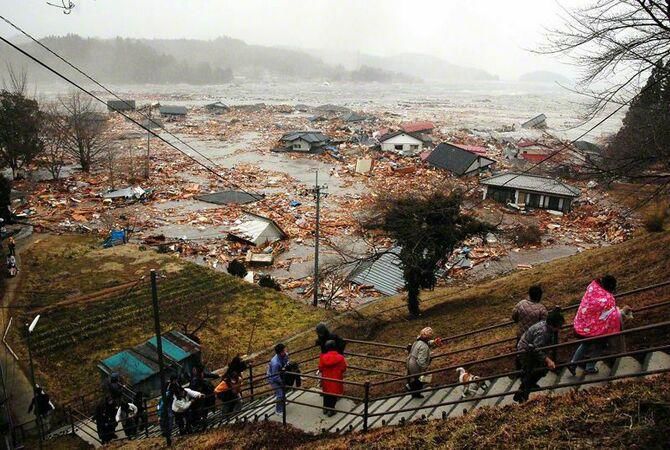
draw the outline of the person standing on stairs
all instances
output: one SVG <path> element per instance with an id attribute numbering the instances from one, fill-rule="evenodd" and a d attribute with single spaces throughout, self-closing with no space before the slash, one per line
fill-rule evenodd
<path id="1" fill-rule="evenodd" d="M 347 364 L 344 356 L 337 351 L 337 343 L 333 340 L 328 340 L 325 345 L 326 352 L 321 354 L 318 365 L 319 371 L 322 377 L 321 382 L 323 397 L 324 414 L 331 417 L 337 413 L 333 410 L 338 400 L 337 395 L 343 395 L 344 391 L 344 384 L 341 382 L 344 378 L 344 374 L 347 368 Z M 340 380 L 339 382 L 333 380 Z"/>
<path id="2" fill-rule="evenodd" d="M 16 247 L 16 243 L 14 237 L 12 236 L 11 235 L 8 239 L 8 246 L 9 256 L 16 256 L 16 250 L 15 252 Z"/>
<path id="3" fill-rule="evenodd" d="M 627 305 L 621 310 L 617 307 L 614 295 L 617 284 L 616 278 L 610 275 L 606 275 L 599 280 L 595 280 L 590 283 L 581 301 L 573 322 L 574 331 L 579 339 L 590 338 L 612 334 L 621 331 L 622 322 L 621 317 L 629 313 L 630 309 Z M 567 367 L 574 377 L 576 373 L 575 369 L 580 360 L 600 357 L 607 346 L 607 338 L 591 340 L 582 343 L 575 352 L 571 360 L 571 365 Z M 594 374 L 598 372 L 595 360 L 585 364 L 585 373 Z"/>
<path id="4" fill-rule="evenodd" d="M 547 308 L 540 302 L 543 295 L 543 291 L 540 285 L 532 285 L 528 291 L 528 299 L 521 300 L 514 308 L 512 314 L 512 319 L 517 325 L 517 344 L 521 337 L 529 327 L 547 318 Z"/>
<path id="5" fill-rule="evenodd" d="M 558 343 L 558 333 L 565 321 L 560 307 L 556 307 L 547 314 L 547 319 L 539 322 L 529 328 L 522 336 L 517 346 L 517 351 L 523 351 L 524 353 L 517 356 L 522 371 L 521 380 L 521 384 L 519 390 L 514 396 L 514 400 L 519 403 L 524 402 L 528 399 L 531 390 L 537 389 L 537 382 L 547 374 L 548 370 L 554 370 L 556 367 L 555 362 L 540 348 L 546 346 L 553 345 Z"/>
<path id="6" fill-rule="evenodd" d="M 412 392 L 412 397 L 417 398 L 424 398 L 420 391 L 424 388 L 425 377 L 418 375 L 428 370 L 431 359 L 430 354 L 431 348 L 441 346 L 441 338 L 433 339 L 433 330 L 429 327 L 422 329 L 416 340 L 411 346 L 409 350 L 409 355 L 407 361 L 407 373 L 410 378 L 405 387 L 407 391 Z"/>
<path id="7" fill-rule="evenodd" d="M 315 345 L 319 347 L 322 354 L 327 352 L 326 347 L 326 343 L 329 341 L 334 341 L 336 345 L 336 351 L 341 354 L 343 354 L 345 349 L 346 344 L 345 340 L 336 334 L 331 332 L 328 328 L 326 324 L 322 322 L 317 325 L 315 330 L 317 334 L 317 339 Z"/>
<path id="8" fill-rule="evenodd" d="M 275 393 L 276 403 L 275 413 L 279 415 L 283 414 L 284 410 L 283 399 L 285 398 L 285 394 L 283 382 L 281 378 L 282 372 L 289 363 L 289 355 L 286 347 L 283 343 L 279 343 L 274 347 L 275 355 L 271 360 L 268 367 L 267 374 L 268 381 Z"/>

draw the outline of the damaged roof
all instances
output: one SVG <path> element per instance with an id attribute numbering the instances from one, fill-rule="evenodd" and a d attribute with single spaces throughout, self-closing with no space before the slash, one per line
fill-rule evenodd
<path id="1" fill-rule="evenodd" d="M 399 257 L 400 247 L 395 247 L 388 250 L 376 259 L 372 261 L 366 262 L 352 271 L 348 277 L 350 281 L 359 285 L 371 286 L 377 291 L 387 296 L 395 295 L 403 289 L 405 284 L 401 262 Z"/>
<path id="2" fill-rule="evenodd" d="M 229 233 L 233 237 L 248 242 L 257 246 L 273 243 L 286 237 L 287 235 L 272 219 L 254 214 L 246 211 L 240 220 L 240 223 L 232 227 Z"/>
<path id="3" fill-rule="evenodd" d="M 393 138 L 404 134 L 422 142 L 426 142 L 425 138 L 418 134 L 407 132 L 401 130 L 399 131 L 398 131 L 387 133 L 379 137 L 379 142 L 381 143 Z"/>
<path id="4" fill-rule="evenodd" d="M 285 133 L 280 139 L 280 141 L 287 142 L 291 142 L 300 139 L 302 139 L 311 144 L 325 142 L 329 141 L 329 137 L 323 133 L 318 131 L 292 131 L 294 132 Z"/>
<path id="5" fill-rule="evenodd" d="M 424 159 L 430 164 L 436 167 L 446 169 L 459 176 L 465 175 L 479 171 L 480 169 L 494 164 L 494 160 L 477 154 L 453 144 L 442 142 Z"/>
<path id="6" fill-rule="evenodd" d="M 187 113 L 187 109 L 185 106 L 167 105 L 161 105 L 159 108 L 160 114 L 175 115 L 186 115 Z"/>
<path id="7" fill-rule="evenodd" d="M 481 184 L 492 186 L 503 187 L 541 193 L 553 194 L 568 197 L 576 197 L 580 195 L 580 190 L 574 187 L 553 178 L 527 174 L 513 173 L 505 173 L 496 175 L 481 181 Z"/>
<path id="8" fill-rule="evenodd" d="M 405 122 L 401 123 L 401 127 L 403 131 L 410 133 L 433 130 L 435 126 L 431 121 L 414 121 L 412 122 Z"/>

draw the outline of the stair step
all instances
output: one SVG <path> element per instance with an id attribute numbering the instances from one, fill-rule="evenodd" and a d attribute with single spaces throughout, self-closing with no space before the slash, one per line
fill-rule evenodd
<path id="1" fill-rule="evenodd" d="M 424 399 L 412 399 L 410 395 L 410 401 L 404 406 L 410 408 L 408 407 L 430 406 L 439 403 L 448 393 L 452 388 L 447 389 L 439 389 L 426 394 Z M 404 421 L 408 422 L 415 416 L 418 418 L 428 415 L 432 408 L 427 408 L 415 411 L 410 411 L 397 414 L 387 421 L 387 425 L 397 425 Z"/>
<path id="2" fill-rule="evenodd" d="M 514 380 L 506 376 L 504 376 L 488 382 L 492 383 L 485 395 L 501 394 L 506 392 L 510 389 L 514 382 Z M 496 406 L 502 399 L 502 397 L 496 397 L 492 398 L 488 398 L 480 400 L 475 406 L 474 408 L 479 408 L 485 406 Z"/>
<path id="3" fill-rule="evenodd" d="M 420 406 L 428 400 L 434 392 L 424 393 L 424 398 L 415 398 L 408 394 L 404 396 L 389 409 L 396 411 L 398 410 Z M 394 424 L 400 422 L 400 417 L 396 416 L 411 414 L 411 412 L 405 412 L 403 413 L 394 413 L 383 416 L 375 417 L 373 421 L 369 422 L 369 426 L 376 427 L 387 425 L 389 425 L 393 422 Z"/>
<path id="4" fill-rule="evenodd" d="M 611 376 L 612 368 L 607 365 L 604 361 L 598 361 L 595 366 L 599 373 L 593 374 L 584 374 L 583 380 L 589 381 L 602 379 Z M 578 390 L 588 389 L 593 387 L 602 386 L 607 383 L 603 381 L 603 382 L 592 383 L 584 385 L 578 386 Z"/>
<path id="5" fill-rule="evenodd" d="M 378 401 L 371 404 L 368 409 L 369 413 L 373 413 L 384 412 L 394 409 L 396 404 L 402 401 L 403 397 L 398 397 Z M 363 429 L 363 417 L 356 417 L 347 428 L 356 431 Z M 368 426 L 378 421 L 382 416 L 376 416 L 368 419 Z"/>
<path id="6" fill-rule="evenodd" d="M 497 407 L 502 407 L 507 405 L 516 403 L 513 398 L 513 395 L 507 395 L 502 397 L 500 401 L 498 402 Z M 507 392 L 514 392 L 514 393 L 518 391 L 521 384 L 519 379 L 515 379 L 511 385 Z"/>
<path id="7" fill-rule="evenodd" d="M 426 413 L 427 417 L 435 419 L 439 419 L 443 417 L 449 417 L 452 411 L 455 407 L 461 405 L 450 404 L 452 405 L 439 406 L 432 410 L 427 414 Z M 448 392 L 446 396 L 437 403 L 441 403 L 459 400 L 462 398 L 462 389 L 460 386 L 456 386 Z"/>
<path id="8" fill-rule="evenodd" d="M 538 386 L 544 388 L 552 386 L 557 384 L 559 378 L 559 374 L 550 370 L 547 374 L 538 381 Z M 531 392 L 528 399 L 533 399 L 539 396 L 548 395 L 552 395 L 553 390 L 542 390 L 544 391 Z M 520 378 L 518 385 L 516 391 L 520 385 Z"/>
<path id="9" fill-rule="evenodd" d="M 560 371 L 560 375 L 558 377 L 557 385 L 582 381 L 584 377 L 584 372 L 579 370 L 576 371 L 576 375 L 573 376 L 566 366 Z M 575 392 L 578 388 L 575 386 L 567 386 L 565 387 L 561 387 L 551 390 L 556 394 L 563 394 L 571 392 Z"/>
<path id="10" fill-rule="evenodd" d="M 660 351 L 656 351 L 650 353 L 646 355 L 644 363 L 644 371 L 652 371 L 657 370 L 666 369 L 670 368 L 670 355 L 664 352 Z"/>
<path id="11" fill-rule="evenodd" d="M 487 389 L 485 390 L 478 389 L 475 394 L 471 394 L 466 397 L 462 397 L 463 389 L 464 388 L 460 387 L 461 397 L 464 399 L 471 399 L 470 401 L 456 404 L 454 409 L 450 412 L 449 417 L 459 417 L 467 413 L 472 411 L 481 400 L 477 398 L 487 395 L 493 385 L 489 385 Z"/>
<path id="12" fill-rule="evenodd" d="M 353 421 L 356 416 L 349 414 L 342 417 L 327 430 L 328 432 L 333 433 L 344 432 L 348 430 L 348 425 Z M 359 404 L 356 408 L 351 411 L 354 413 L 363 413 L 364 409 L 364 404 Z"/>
<path id="13" fill-rule="evenodd" d="M 637 373 L 641 371 L 642 367 L 640 363 L 634 358 L 629 356 L 624 356 L 616 360 L 612 368 L 612 376 L 617 376 L 632 375 Z M 614 380 L 614 382 L 625 381 L 625 379 L 620 379 L 618 380 Z"/>

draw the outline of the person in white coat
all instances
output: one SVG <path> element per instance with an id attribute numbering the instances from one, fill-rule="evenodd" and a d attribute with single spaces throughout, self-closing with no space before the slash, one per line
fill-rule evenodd
<path id="1" fill-rule="evenodd" d="M 188 434 L 192 431 L 191 427 L 190 410 L 191 405 L 195 399 L 203 398 L 205 394 L 174 384 L 175 388 L 173 394 L 172 408 L 179 431 L 180 435 Z"/>
<path id="2" fill-rule="evenodd" d="M 116 418 L 115 418 L 117 423 L 121 423 L 125 434 L 127 438 L 133 438 L 137 433 L 137 425 L 136 418 L 138 410 L 137 406 L 132 403 L 123 402 L 117 409 Z"/>

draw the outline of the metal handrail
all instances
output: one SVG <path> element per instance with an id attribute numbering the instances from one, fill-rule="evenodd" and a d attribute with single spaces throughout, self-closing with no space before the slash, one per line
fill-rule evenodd
<path id="1" fill-rule="evenodd" d="M 466 367 L 485 362 L 495 361 L 506 357 L 519 355 L 525 353 L 525 351 L 515 351 L 513 352 L 482 359 L 470 361 L 432 370 L 388 380 L 371 383 L 371 386 L 378 386 L 406 380 L 424 375 L 430 375 L 461 367 Z M 605 338 L 609 338 L 657 328 L 661 328 L 670 325 L 670 321 L 667 321 L 658 323 L 624 330 L 618 332 L 605 335 L 592 337 L 555 344 L 538 348 L 537 350 L 548 350 L 555 349 L 581 343 L 601 340 Z"/>
<path id="2" fill-rule="evenodd" d="M 297 375 L 308 378 L 329 381 L 338 382 L 344 384 L 352 385 L 362 387 L 366 384 L 364 383 L 352 381 L 342 380 L 331 378 L 300 373 L 285 371 L 282 373 L 293 375 Z"/>

